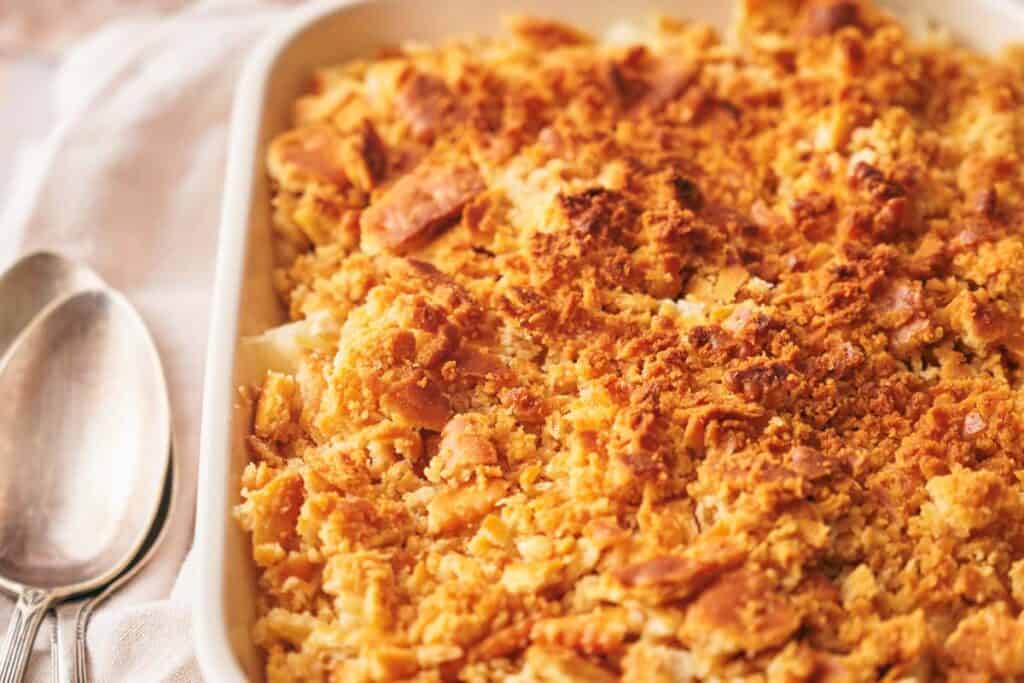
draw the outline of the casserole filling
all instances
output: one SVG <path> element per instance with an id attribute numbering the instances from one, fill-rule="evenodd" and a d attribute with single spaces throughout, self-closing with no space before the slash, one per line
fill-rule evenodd
<path id="1" fill-rule="evenodd" d="M 255 640 L 265 653 L 268 681 L 751 681 L 1008 680 L 1024 676 L 1024 398 L 1024 251 L 1022 175 L 1024 56 L 1012 49 L 995 58 L 968 51 L 939 34 L 911 37 L 901 23 L 864 1 L 745 0 L 728 43 L 705 25 L 661 17 L 648 28 L 618 27 L 602 42 L 573 27 L 537 18 L 510 18 L 504 36 L 389 48 L 372 58 L 320 70 L 295 107 L 295 126 L 269 146 L 280 292 L 294 322 L 247 342 L 273 369 L 250 392 L 254 415 L 238 519 L 251 536 L 260 594 Z"/>

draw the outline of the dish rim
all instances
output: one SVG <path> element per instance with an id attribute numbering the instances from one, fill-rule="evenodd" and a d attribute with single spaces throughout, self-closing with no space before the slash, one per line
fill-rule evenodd
<path id="1" fill-rule="evenodd" d="M 232 103 L 228 134 L 227 161 L 219 227 L 204 375 L 200 434 L 197 502 L 193 544 L 196 568 L 196 581 L 191 608 L 192 630 L 200 672 L 213 681 L 246 681 L 246 675 L 230 642 L 229 625 L 222 615 L 222 607 L 226 599 L 223 578 L 226 559 L 225 534 L 232 519 L 224 511 L 223 495 L 230 490 L 229 461 L 231 423 L 240 311 L 250 233 L 250 222 L 255 181 L 256 155 L 260 147 L 259 134 L 269 78 L 279 56 L 298 35 L 314 23 L 343 8 L 374 0 L 322 0 L 289 13 L 283 25 L 271 31 L 255 48 L 244 64 Z"/>

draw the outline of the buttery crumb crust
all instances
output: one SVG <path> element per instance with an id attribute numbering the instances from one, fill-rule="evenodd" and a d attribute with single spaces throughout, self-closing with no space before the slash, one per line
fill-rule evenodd
<path id="1" fill-rule="evenodd" d="M 718 681 L 1024 681 L 1024 229 L 1024 50 L 983 57 L 937 35 L 911 37 L 900 23 L 864 1 L 746 0 L 728 42 L 705 25 L 663 18 L 644 34 L 602 43 L 570 26 L 528 16 L 508 19 L 504 35 L 387 49 L 370 59 L 320 70 L 295 107 L 294 126 L 269 147 L 279 288 L 295 322 L 288 332 L 302 348 L 289 371 L 269 372 L 257 392 L 238 519 L 250 534 L 259 576 L 259 619 L 254 633 L 270 682 L 439 681 L 546 683 Z"/>

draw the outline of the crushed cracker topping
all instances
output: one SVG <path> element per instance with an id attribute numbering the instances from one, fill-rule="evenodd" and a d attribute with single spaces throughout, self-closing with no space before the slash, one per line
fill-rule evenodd
<path id="1" fill-rule="evenodd" d="M 1024 681 L 1024 163 L 1024 63 L 1020 49 L 989 58 L 933 37 L 919 39 L 866 0 L 744 0 L 731 45 L 705 25 L 662 18 L 642 39 L 604 43 L 574 27 L 534 17 L 512 17 L 505 36 L 390 48 L 374 58 L 322 69 L 295 106 L 295 126 L 270 145 L 278 288 L 294 321 L 316 321 L 316 332 L 277 346 L 295 362 L 270 372 L 257 390 L 238 520 L 250 534 L 259 577 L 259 618 L 254 632 L 270 681 L 658 682 L 699 681 Z"/>

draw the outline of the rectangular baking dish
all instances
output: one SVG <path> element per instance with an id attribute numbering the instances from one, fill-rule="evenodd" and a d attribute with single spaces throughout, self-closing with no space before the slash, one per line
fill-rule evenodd
<path id="1" fill-rule="evenodd" d="M 258 380 L 265 368 L 238 351 L 240 339 L 285 322 L 271 284 L 269 191 L 263 163 L 267 142 L 289 126 L 292 102 L 308 84 L 313 68 L 368 54 L 376 47 L 414 40 L 433 42 L 456 33 L 495 33 L 503 13 L 524 12 L 571 21 L 598 34 L 617 21 L 637 20 L 654 11 L 704 21 L 725 29 L 734 3 L 720 0 L 648 1 L 624 3 L 619 0 L 501 0 L 490 4 L 472 0 L 452 0 L 438 4 L 410 0 L 334 1 L 303 8 L 283 24 L 255 51 L 241 77 L 232 118 L 204 393 L 199 490 L 194 549 L 198 580 L 193 604 L 193 627 L 200 666 L 207 681 L 222 683 L 263 680 L 260 660 L 249 637 L 255 614 L 255 585 L 247 538 L 231 518 L 231 509 L 239 502 L 238 481 L 248 457 L 243 442 L 250 420 L 236 387 Z M 917 26 L 930 20 L 950 30 L 956 39 L 984 51 L 1024 39 L 1024 5 L 1012 0 L 939 0 L 935 1 L 891 0 L 882 3 Z"/>

